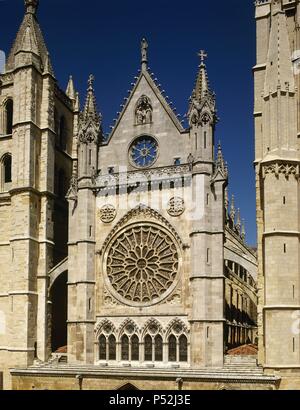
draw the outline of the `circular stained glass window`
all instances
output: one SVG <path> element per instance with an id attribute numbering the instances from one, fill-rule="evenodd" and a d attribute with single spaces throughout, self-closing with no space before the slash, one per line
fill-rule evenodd
<path id="1" fill-rule="evenodd" d="M 129 227 L 118 234 L 111 243 L 107 251 L 106 268 L 107 277 L 112 288 L 119 295 L 123 301 L 145 305 L 153 303 L 157 299 L 171 292 L 175 285 L 179 267 L 179 257 L 177 247 L 173 239 L 166 231 L 161 229 L 157 226 L 145 224 L 139 225 Z"/>
<path id="2" fill-rule="evenodd" d="M 130 159 L 133 164 L 138 167 L 148 167 L 152 165 L 156 161 L 158 153 L 158 148 L 156 140 L 150 136 L 141 136 L 135 140 L 132 144 L 130 148 Z"/>

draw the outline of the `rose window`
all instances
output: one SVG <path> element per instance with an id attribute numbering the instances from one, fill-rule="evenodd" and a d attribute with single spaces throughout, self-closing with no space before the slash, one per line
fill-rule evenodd
<path id="1" fill-rule="evenodd" d="M 178 250 L 174 240 L 166 231 L 156 226 L 143 224 L 128 228 L 124 231 L 118 234 L 109 246 L 107 254 L 106 267 L 107 277 L 114 291 L 125 300 L 140 304 L 148 304 L 161 297 L 175 286 L 175 281 L 177 276 L 179 263 L 178 258 Z"/>

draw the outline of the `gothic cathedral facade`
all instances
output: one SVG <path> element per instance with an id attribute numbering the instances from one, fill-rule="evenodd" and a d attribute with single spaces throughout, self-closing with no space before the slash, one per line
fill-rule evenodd
<path id="1" fill-rule="evenodd" d="M 59 88 L 37 18 L 38 0 L 25 0 L 25 15 L 7 60 L 4 73 L 0 75 L 0 371 L 4 375 L 4 388 L 116 389 L 125 384 L 141 389 L 156 389 L 158 384 L 165 389 L 213 388 L 276 388 L 278 376 L 265 375 L 254 359 L 248 358 L 244 368 L 238 367 L 227 352 L 245 344 L 255 350 L 257 339 L 257 290 L 256 283 L 257 263 L 255 251 L 246 244 L 244 227 L 239 212 L 228 198 L 228 171 L 220 145 L 215 145 L 215 129 L 217 122 L 216 98 L 209 84 L 204 52 L 199 53 L 201 60 L 194 88 L 187 109 L 187 124 L 181 121 L 148 67 L 148 44 L 144 38 L 141 44 L 141 66 L 135 81 L 109 134 L 103 132 L 101 115 L 97 111 L 93 76 L 89 77 L 86 101 L 82 110 L 72 77 L 65 92 Z M 290 81 L 290 90 L 281 98 L 293 100 L 296 96 Z M 287 248 L 297 246 L 292 235 L 287 240 Z M 291 283 L 297 292 L 299 284 L 291 275 Z M 297 186 L 292 171 L 288 182 Z"/>

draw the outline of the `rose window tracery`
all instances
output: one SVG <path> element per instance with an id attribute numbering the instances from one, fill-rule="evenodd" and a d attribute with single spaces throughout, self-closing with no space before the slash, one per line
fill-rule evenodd
<path id="1" fill-rule="evenodd" d="M 110 243 L 107 254 L 106 269 L 107 277 L 111 286 L 117 294 L 127 301 L 134 302 L 140 304 L 148 304 L 161 297 L 174 285 L 177 276 L 179 264 L 178 250 L 174 240 L 170 234 L 156 226 L 144 224 L 129 227 L 124 231 L 120 232 L 114 240 Z"/>

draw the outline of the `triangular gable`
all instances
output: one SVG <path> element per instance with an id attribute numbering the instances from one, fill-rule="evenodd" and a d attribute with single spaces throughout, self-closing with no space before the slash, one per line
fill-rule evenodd
<path id="1" fill-rule="evenodd" d="M 173 110 L 170 106 L 153 80 L 148 72 L 144 70 L 142 70 L 139 77 L 136 82 L 132 89 L 130 94 L 120 114 L 119 115 L 117 120 L 108 138 L 103 144 L 108 144 L 113 137 L 121 122 L 124 115 L 127 111 L 143 79 L 145 79 L 148 84 L 150 88 L 153 92 L 163 108 L 177 129 L 181 133 L 185 131 L 185 130 Z"/>

